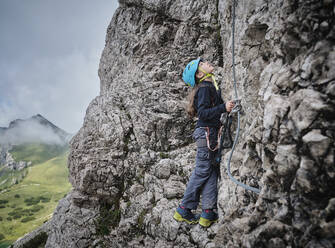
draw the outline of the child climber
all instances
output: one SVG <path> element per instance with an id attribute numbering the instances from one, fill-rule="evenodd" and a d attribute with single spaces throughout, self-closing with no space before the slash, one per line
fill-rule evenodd
<path id="1" fill-rule="evenodd" d="M 189 102 L 187 107 L 187 111 L 190 117 L 198 116 L 198 121 L 193 136 L 196 141 L 197 147 L 196 164 L 188 183 L 181 203 L 174 213 L 174 219 L 178 221 L 184 221 L 190 224 L 194 224 L 198 223 L 204 227 L 208 227 L 213 223 L 218 220 L 217 207 L 217 197 L 218 193 L 217 184 L 219 173 L 219 165 L 214 161 L 218 152 L 218 138 L 220 127 L 220 117 L 223 112 L 230 112 L 234 106 L 233 101 L 224 103 L 221 97 L 221 92 L 217 86 L 215 79 L 213 75 L 214 67 L 209 63 L 198 59 L 190 62 L 186 67 L 183 73 L 183 80 L 190 86 L 194 88 L 189 96 Z M 191 210 L 196 210 L 200 200 L 200 195 L 202 195 L 202 211 L 201 215 L 194 215 Z"/>

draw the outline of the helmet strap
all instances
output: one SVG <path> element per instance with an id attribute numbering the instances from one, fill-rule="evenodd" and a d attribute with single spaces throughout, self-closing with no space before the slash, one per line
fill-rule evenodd
<path id="1" fill-rule="evenodd" d="M 198 69 L 206 75 L 200 79 L 199 82 L 202 82 L 203 81 L 207 78 L 211 77 L 213 82 L 216 89 L 217 90 L 219 90 L 219 88 L 215 79 L 214 74 L 208 73 L 200 67 Z"/>

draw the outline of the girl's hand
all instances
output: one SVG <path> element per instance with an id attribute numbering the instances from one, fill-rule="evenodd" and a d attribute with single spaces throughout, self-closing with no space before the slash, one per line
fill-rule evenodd
<path id="1" fill-rule="evenodd" d="M 225 104 L 227 112 L 231 112 L 231 111 L 235 105 L 234 102 L 235 101 L 230 101 L 226 102 L 226 106 Z"/>

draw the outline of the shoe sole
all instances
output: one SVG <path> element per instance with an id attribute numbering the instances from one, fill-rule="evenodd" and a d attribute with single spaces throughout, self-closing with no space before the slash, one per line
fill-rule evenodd
<path id="1" fill-rule="evenodd" d="M 200 217 L 199 223 L 202 227 L 206 227 L 206 228 L 210 226 L 212 224 L 218 221 L 218 219 L 214 220 L 209 220 L 202 217 Z"/>
<path id="2" fill-rule="evenodd" d="M 198 222 L 197 220 L 193 221 L 188 220 L 184 218 L 177 212 L 175 212 L 173 217 L 176 221 L 181 222 L 185 222 L 189 224 L 197 224 Z"/>

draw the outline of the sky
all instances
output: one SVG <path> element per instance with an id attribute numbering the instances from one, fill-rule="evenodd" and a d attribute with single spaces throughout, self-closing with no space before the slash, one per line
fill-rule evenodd
<path id="1" fill-rule="evenodd" d="M 26 119 L 36 114 L 40 114 L 57 126 L 70 133 L 76 133 L 82 126 L 86 110 L 90 102 L 99 94 L 100 84 L 98 76 L 98 69 L 100 57 L 105 44 L 105 39 L 107 28 L 118 5 L 118 0 L 0 0 L 0 127 L 8 127 L 10 121 L 17 119 Z"/>

